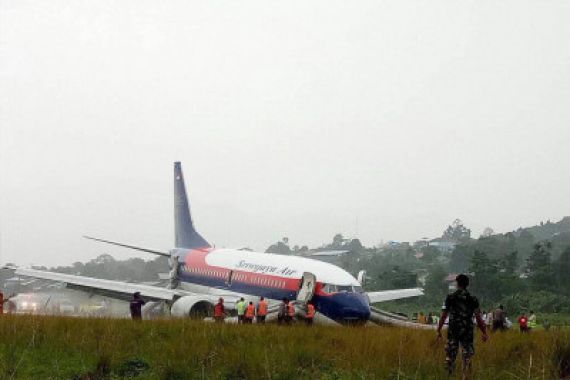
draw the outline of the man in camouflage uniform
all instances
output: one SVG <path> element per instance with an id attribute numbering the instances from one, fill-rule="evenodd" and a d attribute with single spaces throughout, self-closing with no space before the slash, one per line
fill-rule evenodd
<path id="1" fill-rule="evenodd" d="M 478 300 L 467 291 L 469 283 L 469 278 L 463 274 L 456 276 L 457 290 L 446 298 L 437 331 L 438 339 L 442 337 L 441 331 L 448 316 L 449 316 L 449 322 L 447 338 L 447 343 L 445 347 L 446 355 L 446 369 L 451 376 L 454 368 L 459 346 L 462 346 L 462 377 L 465 378 L 470 367 L 470 359 L 474 355 L 473 332 L 473 315 L 475 315 L 477 324 L 482 333 L 482 339 L 484 343 L 487 339 L 486 326 L 481 317 Z"/>

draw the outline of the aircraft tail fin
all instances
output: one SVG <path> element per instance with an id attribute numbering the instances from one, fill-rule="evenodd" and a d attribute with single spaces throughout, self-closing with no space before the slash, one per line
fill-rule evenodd
<path id="1" fill-rule="evenodd" d="M 212 246 L 195 230 L 191 216 L 182 170 L 180 162 L 174 162 L 174 206 L 175 228 L 175 244 L 176 248 L 187 248 L 191 249 L 204 248 L 208 248 Z"/>

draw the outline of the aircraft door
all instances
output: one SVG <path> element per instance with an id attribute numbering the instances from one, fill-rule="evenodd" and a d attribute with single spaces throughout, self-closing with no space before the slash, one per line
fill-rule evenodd
<path id="1" fill-rule="evenodd" d="M 306 303 L 311 300 L 314 294 L 316 283 L 316 276 L 312 273 L 308 272 L 304 272 L 300 282 L 299 290 L 297 296 L 297 301 L 301 302 Z"/>
<path id="2" fill-rule="evenodd" d="M 361 286 L 365 286 L 364 285 L 366 277 L 366 271 L 364 270 L 362 270 L 358 273 L 357 278 L 357 279 Z"/>

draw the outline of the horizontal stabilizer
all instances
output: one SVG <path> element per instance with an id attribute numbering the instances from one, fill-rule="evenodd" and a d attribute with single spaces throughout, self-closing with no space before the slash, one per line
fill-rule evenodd
<path id="1" fill-rule="evenodd" d="M 139 247 L 111 241 L 106 240 L 88 236 L 83 236 L 84 238 L 92 240 L 122 247 L 141 251 L 149 253 L 167 257 L 170 257 L 170 253 L 146 248 Z"/>

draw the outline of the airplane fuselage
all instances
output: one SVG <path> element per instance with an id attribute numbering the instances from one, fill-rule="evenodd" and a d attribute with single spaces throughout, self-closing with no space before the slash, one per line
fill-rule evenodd
<path id="1" fill-rule="evenodd" d="M 312 301 L 317 311 L 338 322 L 355 322 L 368 320 L 370 313 L 369 303 L 361 288 L 360 284 L 352 275 L 335 265 L 307 258 L 228 249 L 204 248 L 206 249 L 177 249 L 171 253 L 178 259 L 178 277 L 181 288 L 191 291 L 207 292 L 213 295 L 245 296 L 251 300 L 262 296 L 274 303 L 286 298 L 296 300 L 303 273 L 310 272 L 316 276 L 316 285 Z"/>

